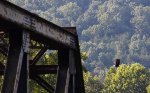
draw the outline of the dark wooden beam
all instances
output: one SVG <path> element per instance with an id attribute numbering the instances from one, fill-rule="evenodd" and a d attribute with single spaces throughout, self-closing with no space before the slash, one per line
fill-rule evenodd
<path id="1" fill-rule="evenodd" d="M 42 38 L 40 37 L 42 36 L 46 39 L 52 40 L 58 43 L 67 47 L 74 48 L 75 50 L 75 46 L 76 47 L 74 43 L 71 43 L 75 41 L 75 35 L 56 25 L 36 15 L 11 3 L 5 0 L 0 0 L 0 19 L 3 19 L 7 23 L 11 23 L 10 28 L 12 24 L 19 25 L 17 26 L 27 30 L 31 33 L 36 34 L 38 39 L 44 39 Z M 0 22 L 3 23 L 3 21 Z"/>
<path id="2" fill-rule="evenodd" d="M 47 47 L 43 47 L 37 54 L 33 59 L 30 64 L 33 65 L 35 65 L 42 56 L 47 50 Z"/>
<path id="3" fill-rule="evenodd" d="M 69 86 L 65 84 L 69 84 L 66 82 L 68 82 L 67 77 L 69 62 L 69 49 L 64 49 L 66 50 L 58 50 L 58 63 L 59 67 L 57 77 L 57 81 L 56 88 L 54 93 L 66 93 L 65 90 L 66 92 L 66 87 L 67 87 Z"/>
<path id="4" fill-rule="evenodd" d="M 76 39 L 76 44 L 77 50 L 73 52 L 75 53 L 74 57 L 75 55 L 75 66 L 76 70 L 75 79 L 75 93 L 85 93 L 85 89 L 84 85 L 83 74 L 82 64 L 81 60 L 80 49 L 78 38 L 77 36 Z"/>
<path id="5" fill-rule="evenodd" d="M 2 93 L 17 93 L 18 87 L 20 76 L 21 69 L 23 57 L 24 54 L 22 44 L 23 46 L 23 32 L 21 31 L 11 31 L 9 34 L 9 40 L 10 44 L 8 56 L 8 60 L 7 61 L 5 73 L 4 77 L 4 81 L 2 89 Z"/>
<path id="6" fill-rule="evenodd" d="M 73 34 L 77 35 L 76 27 L 61 27 L 71 33 L 73 33 Z"/>
<path id="7" fill-rule="evenodd" d="M 34 75 L 34 77 L 33 75 L 31 79 L 33 79 L 35 81 L 46 90 L 50 93 L 54 93 L 54 88 L 50 85 L 44 80 L 39 76 L 38 75 Z"/>
<path id="8" fill-rule="evenodd" d="M 43 74 L 57 74 L 58 65 L 30 65 L 30 71 L 31 75 L 38 74 L 36 75 Z"/>
<path id="9" fill-rule="evenodd" d="M 29 68 L 30 76 L 34 75 L 37 74 L 35 75 L 48 74 L 57 74 L 58 66 L 59 65 L 30 65 Z M 1 63 L 0 64 L 0 75 L 4 75 L 5 66 Z M 25 67 L 26 69 L 26 64 L 23 68 Z M 25 73 L 26 75 L 26 72 L 22 72 Z M 24 61 L 24 63 L 25 63 L 25 62 Z"/>
<path id="10" fill-rule="evenodd" d="M 81 58 L 78 39 L 75 27 L 71 28 L 63 28 L 56 25 L 46 20 L 15 5 L 5 0 L 0 0 L 0 29 L 5 31 L 3 32 L 5 32 L 9 33 L 9 37 L 10 43 L 9 52 L 5 49 L 2 46 L 0 52 L 7 56 L 7 52 L 8 54 L 8 58 L 5 71 L 3 87 L 2 88 L 2 93 L 15 93 L 23 91 L 23 93 L 27 93 L 27 85 L 28 81 L 29 69 L 32 69 L 30 74 L 33 79 L 40 85 L 45 88 L 48 92 L 61 93 L 85 93 L 83 77 L 82 68 Z M 32 61 L 30 68 L 29 67 L 28 52 L 27 52 L 29 48 L 28 44 L 27 46 L 25 45 L 30 43 L 27 39 L 24 40 L 24 36 L 27 36 L 26 38 L 29 38 L 30 33 L 31 39 L 33 40 L 43 44 L 47 46 L 52 49 L 57 49 L 58 51 L 58 71 L 56 70 L 57 68 L 57 67 L 39 66 L 34 66 L 45 52 L 47 48 L 44 47 L 35 57 Z M 57 81 L 55 92 L 54 90 L 51 86 L 40 77 L 37 75 L 39 74 L 56 73 L 56 71 L 57 71 Z M 1 70 L 5 68 L 3 67 L 4 66 L 0 67 L 0 73 L 3 74 L 4 70 Z M 24 34 L 23 30 L 22 29 L 27 31 L 28 35 Z"/>
<path id="11" fill-rule="evenodd" d="M 75 61 L 75 51 L 74 50 L 70 50 L 69 53 L 69 70 L 70 76 L 69 80 L 68 93 L 76 93 L 75 90 L 75 83 L 76 85 L 75 81 L 76 69 L 79 69 L 77 68 L 76 68 L 75 63 L 76 59 Z"/>
<path id="12" fill-rule="evenodd" d="M 27 93 L 28 91 L 28 86 L 29 72 L 29 51 L 30 41 L 30 37 L 29 33 L 28 33 L 24 31 L 23 34 L 23 45 L 22 43 L 23 51 L 24 53 L 22 62 L 20 75 L 19 82 L 18 86 L 17 93 Z"/>
<path id="13" fill-rule="evenodd" d="M 21 68 L 20 77 L 18 85 L 17 93 L 27 93 L 28 89 L 28 74 L 29 72 L 28 65 L 29 67 L 28 63 L 29 63 L 27 59 L 29 58 L 27 58 L 28 56 L 28 55 L 26 52 L 23 57 L 23 60 Z"/>
<path id="14" fill-rule="evenodd" d="M 0 61 L 0 75 L 4 75 L 4 71 L 5 67 Z"/>

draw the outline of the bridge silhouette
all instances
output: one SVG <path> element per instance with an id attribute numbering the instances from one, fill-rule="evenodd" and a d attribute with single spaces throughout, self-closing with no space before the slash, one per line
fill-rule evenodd
<path id="1" fill-rule="evenodd" d="M 79 45 L 78 36 L 75 27 L 61 27 L 54 24 L 36 15 L 9 2 L 5 0 L 0 0 L 0 53 L 7 57 L 6 64 L 0 63 L 0 75 L 4 75 L 4 79 L 2 88 L 1 93 L 28 93 L 28 85 L 29 79 L 36 81 L 39 85 L 43 87 L 47 92 L 52 93 L 85 93 L 83 77 L 81 59 Z M 56 65 L 37 65 L 37 63 L 42 56 L 48 50 L 57 50 L 58 52 L 58 64 Z M 43 74 L 57 74 L 57 80 L 56 87 L 54 88 L 41 77 L 39 76 Z M 38 49 L 36 48 L 40 49 L 35 57 L 31 60 L 29 60 L 30 55 L 30 51 L 33 49 Z M 37 43 L 33 43 L 33 41 L 35 42 Z"/>

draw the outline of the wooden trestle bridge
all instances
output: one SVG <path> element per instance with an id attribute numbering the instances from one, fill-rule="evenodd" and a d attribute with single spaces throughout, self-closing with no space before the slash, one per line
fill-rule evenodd
<path id="1" fill-rule="evenodd" d="M 4 79 L 2 87 L 1 93 L 27 93 L 29 92 L 28 87 L 28 83 L 29 79 L 36 81 L 37 83 L 50 93 L 85 93 L 83 77 L 81 60 L 80 56 L 80 52 L 78 38 L 75 27 L 60 27 L 40 17 L 5 0 L 0 0 L 0 53 L 7 57 L 6 64 L 0 63 L 0 75 L 4 75 Z M 58 65 L 38 65 L 36 64 L 41 57 L 47 50 L 57 50 L 58 52 Z M 48 84 L 42 77 L 39 76 L 42 74 L 57 74 L 57 81 L 56 86 L 55 88 L 50 85 L 52 84 Z M 35 57 L 31 60 L 29 60 L 31 50 L 36 48 L 40 49 L 40 50 Z M 36 42 L 34 45 L 32 41 Z"/>

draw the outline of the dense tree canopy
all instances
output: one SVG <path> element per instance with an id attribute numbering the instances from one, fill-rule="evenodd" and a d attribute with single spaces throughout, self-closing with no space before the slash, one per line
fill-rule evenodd
<path id="1" fill-rule="evenodd" d="M 147 88 L 147 93 L 150 93 L 150 85 L 148 86 L 147 86 L 146 90 Z"/>
<path id="2" fill-rule="evenodd" d="M 35 13 L 44 18 L 61 26 L 77 26 L 78 33 L 80 38 L 81 50 L 88 53 L 88 59 L 84 62 L 86 66 L 92 73 L 97 74 L 102 70 L 109 67 L 113 65 L 113 60 L 116 58 L 120 58 L 122 63 L 126 63 L 137 62 L 142 63 L 145 67 L 150 67 L 150 61 L 149 63 L 150 57 L 150 30 L 149 32 L 150 26 L 150 0 L 82 0 L 84 1 L 78 0 L 23 0 L 8 0 L 30 11 Z"/>
<path id="3" fill-rule="evenodd" d="M 99 77 L 95 75 L 96 76 L 91 76 L 93 75 L 89 72 L 85 73 L 84 74 L 84 79 L 85 89 L 86 93 L 100 93 L 100 92 L 102 89 L 102 83 L 100 82 L 100 78 Z"/>
<path id="4" fill-rule="evenodd" d="M 82 55 L 83 59 L 88 59 L 83 61 L 88 71 L 91 71 L 84 74 L 85 84 L 85 88 L 87 93 L 101 93 L 99 92 L 108 93 L 128 93 L 144 93 L 147 91 L 149 93 L 150 89 L 150 84 L 148 87 L 148 73 L 145 67 L 150 67 L 150 23 L 150 0 L 60 0 L 7 0 L 26 9 L 62 27 L 67 26 L 77 26 L 78 33 L 80 40 L 81 49 L 84 53 Z M 55 57 L 56 53 L 49 53 L 39 60 L 44 64 L 55 64 L 57 58 Z M 117 68 L 111 67 L 108 72 L 105 79 L 105 74 L 108 68 L 113 65 L 113 59 L 120 58 L 122 63 L 128 63 L 131 65 L 124 65 L 124 64 Z M 47 93 L 39 86 L 31 81 L 30 91 L 34 93 L 38 92 L 43 93 Z M 48 75 L 44 75 L 40 77 L 42 77 L 45 79 L 55 87 L 55 76 Z M 5 58 L 0 56 L 0 61 L 4 62 Z M 100 84 L 104 79 L 104 85 Z M 144 66 L 137 64 L 141 62 Z M 133 62 L 138 62 L 135 64 L 130 64 Z M 0 79 L 1 81 L 4 79 Z"/>
<path id="5" fill-rule="evenodd" d="M 102 93 L 146 93 L 146 87 L 148 86 L 150 77 L 148 72 L 145 68 L 145 67 L 137 63 L 135 63 L 133 64 L 127 65 L 123 64 L 118 67 L 119 68 L 111 67 L 109 70 L 105 78 L 104 83 L 104 87 Z"/>

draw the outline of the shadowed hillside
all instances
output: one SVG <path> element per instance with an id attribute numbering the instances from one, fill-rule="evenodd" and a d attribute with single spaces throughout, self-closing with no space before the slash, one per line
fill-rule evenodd
<path id="1" fill-rule="evenodd" d="M 128 63 L 137 62 L 142 63 L 145 67 L 150 67 L 150 11 L 150 0 L 60 0 L 46 0 L 8 0 L 22 7 L 35 13 L 52 22 L 61 26 L 77 26 L 78 32 L 80 38 L 81 50 L 87 53 L 88 59 L 83 63 L 86 65 L 87 69 L 96 74 L 100 72 L 101 69 L 104 69 L 113 65 L 113 59 L 120 58 L 122 63 Z"/>

